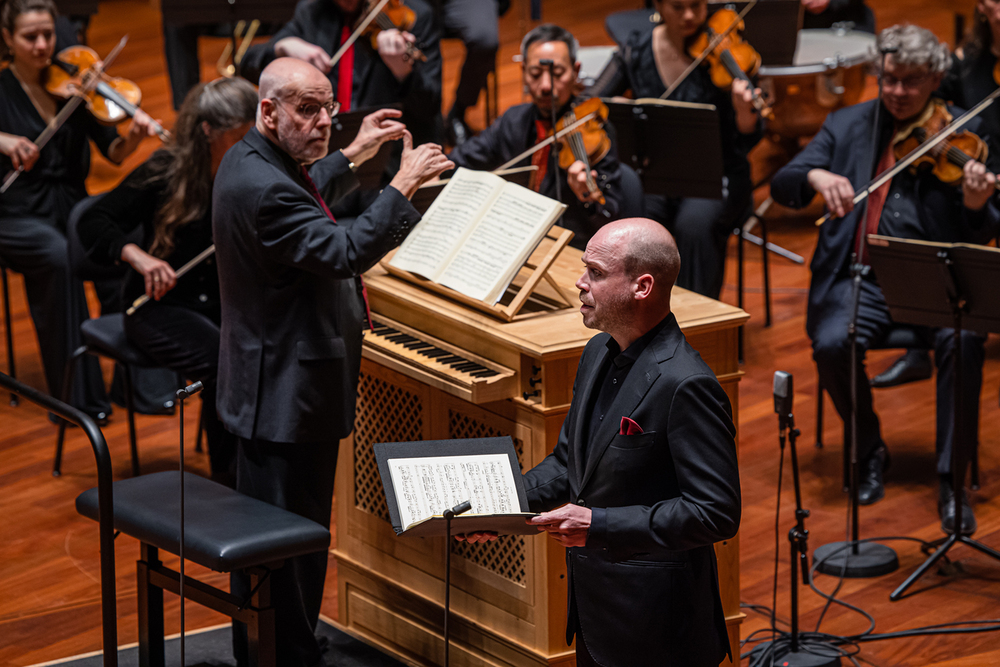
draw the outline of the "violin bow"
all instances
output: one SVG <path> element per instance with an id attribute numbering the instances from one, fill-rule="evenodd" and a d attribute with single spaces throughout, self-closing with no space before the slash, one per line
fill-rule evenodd
<path id="1" fill-rule="evenodd" d="M 215 253 L 215 246 L 213 244 L 200 253 L 194 258 L 177 270 L 175 274 L 177 280 L 203 261 Z M 134 300 L 132 304 L 126 311 L 126 315 L 132 315 L 137 309 L 151 299 L 145 294 L 143 294 Z"/>
<path id="2" fill-rule="evenodd" d="M 334 67 L 339 61 L 343 55 L 354 43 L 371 22 L 372 22 L 389 0 L 381 0 L 374 8 L 362 21 L 354 31 L 330 59 L 330 68 Z"/>
<path id="3" fill-rule="evenodd" d="M 43 148 L 83 101 L 84 97 L 80 94 L 73 96 L 47 125 L 34 142 L 40 153 Z M 99 76 L 107 66 L 111 64 L 127 43 L 128 37 L 126 34 L 103 61 L 101 67 L 95 67 L 94 75 L 87 81 L 83 92 L 88 92 L 94 88 L 100 80 Z M 22 165 L 19 168 L 8 173 L 0 187 L 0 194 L 4 194 L 24 169 Z"/>
<path id="4" fill-rule="evenodd" d="M 708 46 L 682 73 L 668 88 L 659 98 L 666 100 L 683 82 L 704 60 L 739 24 L 753 6 L 757 4 L 758 0 L 750 0 L 744 8 L 727 28 L 726 30 L 719 34 L 710 42 Z"/>
<path id="5" fill-rule="evenodd" d="M 594 111 L 582 117 L 553 135 L 538 143 L 505 163 L 493 171 L 493 173 L 508 169 L 525 158 L 530 156 L 542 148 L 551 144 L 566 135 L 572 132 L 593 118 L 598 112 Z"/>
<path id="6" fill-rule="evenodd" d="M 952 134 L 977 116 L 992 104 L 1000 94 L 1000 87 L 987 96 L 974 107 L 935 134 L 915 150 L 873 180 L 860 192 L 855 195 L 853 201 L 855 205 L 867 198 L 870 194 L 889 181 L 898 173 L 944 141 Z M 815 222 L 816 226 L 820 226 L 825 222 L 836 217 L 829 212 Z"/>

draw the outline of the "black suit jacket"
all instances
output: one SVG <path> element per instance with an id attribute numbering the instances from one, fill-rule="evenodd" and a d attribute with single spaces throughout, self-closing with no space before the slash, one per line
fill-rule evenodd
<path id="1" fill-rule="evenodd" d="M 399 191 L 387 186 L 371 207 L 350 226 L 333 223 L 304 185 L 299 166 L 289 156 L 253 128 L 244 139 L 227 152 L 217 173 L 213 197 L 213 226 L 222 305 L 222 314 L 217 407 L 225 427 L 237 436 L 279 442 L 334 442 L 350 433 L 353 426 L 365 310 L 356 279 L 405 237 L 419 219 L 419 214 Z M 311 166 L 312 177 L 328 202 L 358 184 L 340 151 Z"/>
<path id="2" fill-rule="evenodd" d="M 594 509 L 586 547 L 567 549 L 570 607 L 567 641 L 580 632 L 593 657 L 602 665 L 629 667 L 716 667 L 730 649 L 719 593 L 714 543 L 735 536 L 742 511 L 731 403 L 710 369 L 687 343 L 672 314 L 667 323 L 639 355 L 603 421 L 589 438 L 585 436 L 588 407 L 601 369 L 608 355 L 607 334 L 598 334 L 586 345 L 576 377 L 573 400 L 554 452 L 524 476 L 531 510 L 546 511 L 570 502 Z M 630 436 L 618 434 L 622 415 L 635 420 L 645 432 Z"/>
<path id="3" fill-rule="evenodd" d="M 415 144 L 441 141 L 443 128 L 440 118 L 442 61 L 439 44 L 440 32 L 429 6 L 422 0 L 408 0 L 407 5 L 413 8 L 417 18 L 411 32 L 427 58 L 427 62 L 416 62 L 412 73 L 401 82 L 396 79 L 365 35 L 355 41 L 355 56 L 353 72 L 352 110 L 401 102 L 404 108 L 403 121 L 414 136 Z M 262 70 L 275 58 L 274 44 L 285 37 L 294 36 L 321 47 L 332 56 L 340 46 L 345 17 L 331 0 L 301 0 L 296 7 L 293 19 L 284 26 L 266 43 L 249 48 L 241 62 L 240 73 L 254 83 L 258 82 Z M 336 94 L 337 89 L 338 69 L 336 64 L 328 74 Z"/>
<path id="4" fill-rule="evenodd" d="M 871 131 L 876 100 L 832 112 L 826 119 L 820 131 L 807 146 L 772 178 L 771 195 L 777 203 L 793 208 L 801 208 L 809 204 L 816 192 L 808 183 L 807 176 L 810 169 L 819 168 L 847 177 L 856 191 L 863 189 L 872 178 L 868 170 L 872 157 Z M 892 193 L 917 198 L 920 219 L 915 222 L 920 231 L 919 238 L 927 241 L 983 243 L 996 234 L 999 214 L 995 196 L 977 213 L 963 207 L 961 187 L 945 185 L 930 173 L 915 175 L 903 172 L 894 178 Z M 828 220 L 820 228 L 817 244 L 810 267 L 812 272 L 807 317 L 807 331 L 813 338 L 818 315 L 831 305 L 831 288 L 835 281 L 845 275 L 863 205 L 859 204 L 845 218 Z M 887 139 L 892 117 L 883 109 L 881 116 L 884 123 L 882 135 Z M 977 117 L 964 128 L 975 132 L 981 127 Z M 988 165 L 995 173 L 1000 166 L 991 155 Z M 949 110 L 956 119 L 962 111 L 950 106 Z"/>

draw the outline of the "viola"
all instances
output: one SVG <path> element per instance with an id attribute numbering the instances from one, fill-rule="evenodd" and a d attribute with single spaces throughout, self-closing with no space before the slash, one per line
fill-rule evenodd
<path id="1" fill-rule="evenodd" d="M 710 77 L 715 86 L 728 91 L 736 78 L 746 82 L 750 90 L 754 91 L 755 87 L 750 77 L 756 74 L 761 64 L 761 56 L 742 36 L 745 25 L 741 16 L 728 9 L 720 9 L 709 18 L 687 48 L 688 55 L 699 62 L 703 61 L 709 64 Z M 773 111 L 759 93 L 753 92 L 753 104 L 760 115 L 770 120 L 774 117 Z"/>
<path id="2" fill-rule="evenodd" d="M 46 73 L 46 90 L 55 97 L 66 99 L 82 94 L 89 111 L 102 123 L 113 125 L 135 115 L 141 101 L 141 90 L 135 83 L 127 79 L 109 76 L 101 72 L 95 85 L 84 85 L 84 79 L 92 75 L 100 58 L 96 52 L 85 46 L 72 46 L 55 55 Z M 170 134 L 154 121 L 153 128 L 162 139 L 168 139 Z"/>
<path id="3" fill-rule="evenodd" d="M 591 172 L 590 168 L 604 158 L 609 153 L 611 142 L 604 126 L 608 116 L 608 108 L 600 98 L 594 97 L 579 103 L 557 121 L 555 129 L 556 135 L 586 116 L 592 116 L 575 129 L 565 133 L 560 140 L 559 165 L 564 171 L 578 160 L 589 167 L 585 170 L 588 190 L 596 196 L 599 204 L 604 205 L 606 201 Z"/>
<path id="4" fill-rule="evenodd" d="M 377 48 L 377 37 L 382 30 L 395 29 L 405 33 L 411 31 L 416 21 L 416 12 L 411 8 L 406 6 L 402 0 L 391 0 L 380 8 L 374 17 L 364 29 L 363 34 L 369 36 L 373 48 Z M 411 60 L 424 62 L 428 59 L 419 48 L 412 43 L 407 42 L 407 55 Z M 372 12 L 370 8 L 378 5 L 370 0 L 368 1 L 364 15 Z"/>
<path id="5" fill-rule="evenodd" d="M 932 174 L 945 184 L 956 185 L 960 183 L 963 177 L 965 164 L 972 160 L 985 162 L 988 152 L 987 144 L 978 136 L 970 131 L 965 130 L 951 134 L 940 143 L 910 163 L 910 170 L 930 169 Z M 918 120 L 898 133 L 893 146 L 894 153 L 897 161 L 902 160 L 919 148 L 929 137 L 938 133 L 953 121 L 953 116 L 948 112 L 946 104 L 942 100 L 933 99 L 927 111 Z"/>

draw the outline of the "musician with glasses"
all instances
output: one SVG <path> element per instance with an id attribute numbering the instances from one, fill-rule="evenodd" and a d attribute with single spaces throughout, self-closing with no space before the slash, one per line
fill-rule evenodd
<path id="1" fill-rule="evenodd" d="M 852 316 L 852 283 L 849 267 L 862 234 L 878 233 L 887 236 L 941 242 L 982 243 L 1000 231 L 1000 212 L 993 197 L 997 159 L 991 154 L 988 167 L 972 159 L 965 165 L 961 184 L 948 186 L 927 170 L 903 170 L 868 198 L 867 206 L 852 204 L 853 197 L 877 175 L 896 163 L 893 147 L 936 111 L 945 111 L 957 118 L 962 112 L 932 96 L 952 62 L 948 48 L 929 31 L 912 25 L 896 25 L 879 33 L 878 47 L 897 50 L 886 55 L 883 77 L 883 105 L 876 149 L 870 144 L 877 101 L 866 102 L 831 113 L 812 142 L 772 178 L 771 193 L 777 203 L 794 208 L 806 207 L 819 192 L 833 217 L 822 225 L 811 265 L 812 274 L 807 315 L 807 328 L 822 385 L 828 390 L 840 415 L 847 423 L 851 408 L 848 324 Z M 869 271 L 863 279 L 858 320 L 857 416 L 860 469 L 859 501 L 863 504 L 872 504 L 884 496 L 883 473 L 890 461 L 864 367 L 864 352 L 894 325 L 875 275 Z M 951 463 L 954 367 L 952 329 L 927 330 L 927 336 L 934 342 L 937 370 L 937 472 L 940 477 L 940 512 L 943 530 L 954 531 L 957 518 L 952 515 Z M 983 338 L 969 331 L 962 332 L 963 429 L 962 460 L 967 461 L 977 444 L 980 394 L 984 356 Z M 961 532 L 972 533 L 977 525 L 967 499 L 963 498 Z M 974 132 L 982 131 L 978 117 L 964 127 Z M 877 167 L 869 172 L 873 154 Z M 861 221 L 859 212 L 867 210 L 866 219 Z"/>

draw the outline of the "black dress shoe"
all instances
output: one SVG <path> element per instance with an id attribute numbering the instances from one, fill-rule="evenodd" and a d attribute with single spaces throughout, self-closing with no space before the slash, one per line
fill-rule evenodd
<path id="1" fill-rule="evenodd" d="M 472 132 L 462 119 L 456 116 L 448 115 L 445 120 L 445 127 L 448 140 L 451 145 L 456 148 L 462 145 L 472 137 Z"/>
<path id="2" fill-rule="evenodd" d="M 868 459 L 860 463 L 860 474 L 858 490 L 858 501 L 860 505 L 871 505 L 884 497 L 883 472 L 888 469 L 890 462 L 889 454 L 885 445 L 881 444 L 869 455 Z"/>
<path id="3" fill-rule="evenodd" d="M 885 388 L 930 378 L 933 373 L 933 367 L 928 350 L 910 349 L 898 358 L 889 369 L 871 379 L 871 386 L 875 388 Z"/>
<path id="4" fill-rule="evenodd" d="M 942 479 L 940 485 L 938 507 L 942 530 L 948 534 L 954 533 L 955 525 L 954 493 L 950 480 Z M 977 523 L 964 489 L 962 489 L 960 501 L 961 521 L 961 535 L 971 535 L 977 530 Z"/>

